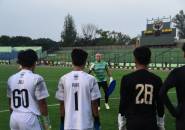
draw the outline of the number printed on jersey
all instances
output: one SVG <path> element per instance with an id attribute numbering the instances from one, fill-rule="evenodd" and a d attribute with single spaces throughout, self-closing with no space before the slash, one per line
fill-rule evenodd
<path id="1" fill-rule="evenodd" d="M 153 97 L 153 85 L 149 84 L 138 84 L 136 85 L 136 89 L 138 92 L 136 98 L 136 104 L 143 104 L 152 105 Z"/>
<path id="2" fill-rule="evenodd" d="M 75 103 L 75 111 L 78 111 L 78 95 L 79 83 L 72 83 L 73 93 L 74 91 L 74 95 L 75 101 L 74 99 Z"/>
<path id="3" fill-rule="evenodd" d="M 17 89 L 13 90 L 13 106 L 16 108 L 22 107 L 21 106 L 25 108 L 29 107 L 29 97 L 27 89 L 21 89 L 23 90 L 21 90 Z"/>

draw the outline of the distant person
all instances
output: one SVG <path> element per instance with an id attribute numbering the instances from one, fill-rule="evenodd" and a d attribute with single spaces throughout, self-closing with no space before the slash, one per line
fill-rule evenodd
<path id="1" fill-rule="evenodd" d="M 148 64 L 150 63 L 151 57 L 151 52 L 149 48 L 142 46 L 144 47 L 139 47 L 135 49 L 133 53 L 134 55 L 136 67 L 136 71 L 126 75 L 122 77 L 121 83 L 120 94 L 120 105 L 118 118 L 119 130 L 165 130 L 164 125 L 164 106 L 159 96 L 159 91 L 162 85 L 162 81 L 159 77 L 152 73 L 148 71 Z"/>
<path id="2" fill-rule="evenodd" d="M 172 116 L 176 118 L 176 130 L 185 130 L 185 66 L 184 66 L 177 68 L 170 72 L 170 73 L 166 79 L 160 93 L 161 96 L 164 100 L 164 102 L 169 111 L 172 115 Z M 175 88 L 177 97 L 177 104 L 175 107 L 173 104 L 170 100 L 167 94 L 171 88 Z M 184 42 L 182 49 L 184 53 L 184 58 L 185 56 L 185 44 Z"/>
<path id="3" fill-rule="evenodd" d="M 104 91 L 105 97 L 105 107 L 106 109 L 110 109 L 110 107 L 108 103 L 108 101 L 109 97 L 107 93 L 108 88 L 107 77 L 106 79 L 107 74 L 110 79 L 110 82 L 109 83 L 113 81 L 113 78 L 108 66 L 108 63 L 102 60 L 102 54 L 98 53 L 96 55 L 96 61 L 90 66 L 89 73 L 94 72 L 95 76 L 98 81 L 98 85 L 100 89 L 102 87 Z M 100 110 L 100 98 L 98 101 L 98 107 L 99 105 L 98 109 Z"/>
<path id="4" fill-rule="evenodd" d="M 84 51 L 80 49 L 74 49 L 71 54 L 73 67 L 73 71 L 72 71 L 61 77 L 58 85 L 58 89 L 56 93 L 56 97 L 60 102 L 61 123 L 60 130 L 100 130 L 100 122 L 98 108 L 98 103 L 97 99 L 99 99 L 101 95 L 98 87 L 97 80 L 92 76 L 83 71 L 84 70 L 88 54 Z"/>
<path id="5" fill-rule="evenodd" d="M 38 59 L 36 52 L 32 50 L 25 50 L 27 51 L 22 51 L 18 53 L 18 64 L 20 64 L 20 71 L 17 73 L 11 76 L 8 80 L 7 95 L 9 99 L 9 105 L 11 113 L 10 120 L 10 129 L 13 130 L 44 130 L 50 130 L 51 126 L 48 114 L 47 104 L 46 99 L 49 95 L 48 92 L 44 79 L 39 75 L 34 73 L 34 70 L 36 66 L 36 62 Z M 43 120 L 43 124 L 41 125 L 38 118 L 41 114 L 41 120 Z"/>

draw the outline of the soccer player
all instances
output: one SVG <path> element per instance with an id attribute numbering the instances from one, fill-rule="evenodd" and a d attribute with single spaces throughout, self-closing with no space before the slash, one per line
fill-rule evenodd
<path id="1" fill-rule="evenodd" d="M 105 107 L 106 109 L 110 109 L 110 107 L 108 103 L 108 97 L 109 99 L 107 92 L 108 86 L 106 76 L 106 72 L 107 74 L 110 78 L 110 82 L 109 82 L 110 84 L 113 80 L 113 78 L 109 69 L 108 64 L 104 61 L 102 61 L 102 54 L 98 53 L 96 55 L 96 60 L 90 67 L 89 73 L 94 72 L 95 76 L 98 81 L 99 90 L 101 86 L 102 87 L 104 91 L 105 97 Z M 98 99 L 98 108 L 100 111 L 100 99 Z"/>
<path id="2" fill-rule="evenodd" d="M 20 71 L 13 75 L 8 79 L 7 95 L 9 99 L 9 104 L 11 113 L 10 122 L 10 126 L 11 130 L 43 130 L 42 127 L 44 127 L 44 130 L 50 130 L 51 128 L 50 122 L 48 114 L 46 98 L 49 96 L 44 79 L 39 75 L 34 73 L 34 70 L 36 66 L 36 62 L 38 59 L 36 52 L 32 50 L 26 50 L 18 53 L 18 62 L 21 66 Z M 41 126 L 41 125 L 38 118 L 41 114 L 42 115 L 41 117 L 43 121 L 43 126 Z"/>
<path id="3" fill-rule="evenodd" d="M 151 52 L 149 48 L 142 46 L 144 47 L 139 47 L 135 49 L 133 53 L 135 58 L 136 70 L 136 71 L 122 77 L 121 83 L 120 94 L 120 105 L 118 118 L 119 130 L 126 130 L 124 129 L 131 130 L 158 130 L 158 126 L 160 130 L 164 130 L 164 107 L 163 103 L 159 97 L 159 91 L 162 85 L 162 81 L 159 77 L 152 73 L 148 71 L 148 65 L 150 62 L 151 56 Z M 156 118 L 157 115 L 157 120 Z"/>
<path id="4" fill-rule="evenodd" d="M 176 118 L 176 130 L 184 130 L 185 128 L 185 66 L 183 66 L 178 68 L 177 68 L 172 71 L 171 72 L 168 76 L 164 83 L 162 88 L 161 89 L 160 94 L 162 98 L 163 100 L 164 98 L 164 102 L 169 111 L 172 115 L 172 116 Z M 174 88 L 176 89 L 177 101 L 177 106 L 172 105 L 172 103 L 169 98 L 167 94 L 169 90 L 169 89 Z M 185 56 L 185 42 L 182 48 L 182 49 L 184 53 L 184 58 Z"/>
<path id="5" fill-rule="evenodd" d="M 74 49 L 71 54 L 73 66 L 73 71 L 72 71 L 61 77 L 58 85 L 58 89 L 56 93 L 56 98 L 60 101 L 61 123 L 60 130 L 95 130 L 100 130 L 100 123 L 98 109 L 98 103 L 97 99 L 101 97 L 100 93 L 96 79 L 92 76 L 83 71 L 86 63 L 86 61 L 88 54 L 84 51 L 80 49 Z"/>

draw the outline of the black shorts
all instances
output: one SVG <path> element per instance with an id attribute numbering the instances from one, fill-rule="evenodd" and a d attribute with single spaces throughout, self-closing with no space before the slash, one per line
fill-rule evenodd
<path id="1" fill-rule="evenodd" d="M 140 118 L 136 117 L 138 118 L 127 119 L 127 125 L 126 123 L 127 130 L 158 130 L 156 118 L 150 119 L 144 119 Z"/>
<path id="2" fill-rule="evenodd" d="M 109 88 L 108 87 L 107 81 L 100 81 L 102 82 L 98 82 L 99 89 L 101 87 L 105 88 Z"/>

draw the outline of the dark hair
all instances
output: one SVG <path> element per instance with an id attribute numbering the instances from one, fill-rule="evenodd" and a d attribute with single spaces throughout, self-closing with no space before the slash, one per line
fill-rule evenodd
<path id="1" fill-rule="evenodd" d="M 137 62 L 138 62 L 143 65 L 148 65 L 150 63 L 151 57 L 151 52 L 149 48 L 145 46 L 141 46 L 141 47 L 136 48 L 133 53 L 135 58 L 136 58 Z"/>
<path id="2" fill-rule="evenodd" d="M 184 42 L 182 48 L 183 52 L 185 52 L 185 44 Z"/>
<path id="3" fill-rule="evenodd" d="M 38 57 L 35 51 L 30 49 L 27 50 L 18 52 L 20 53 L 18 53 L 18 58 L 16 59 L 18 59 L 17 63 L 24 67 L 31 67 L 35 64 L 38 59 Z"/>
<path id="4" fill-rule="evenodd" d="M 87 56 L 88 58 L 88 53 L 81 49 L 73 49 L 72 53 L 71 54 L 72 61 L 73 65 L 78 66 L 82 66 L 86 64 Z"/>

